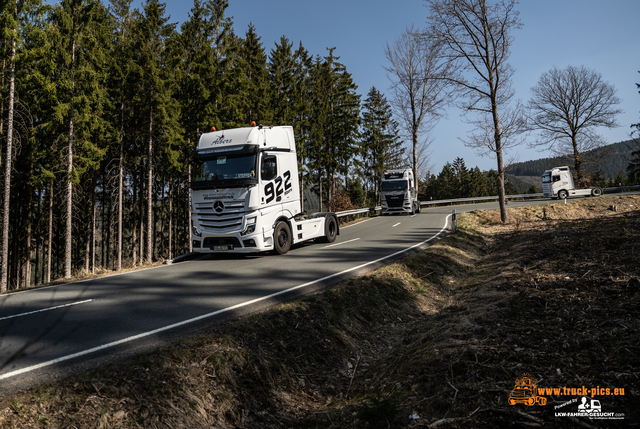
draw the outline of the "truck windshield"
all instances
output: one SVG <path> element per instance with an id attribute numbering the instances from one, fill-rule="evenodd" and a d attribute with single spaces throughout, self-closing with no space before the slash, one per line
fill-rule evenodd
<path id="1" fill-rule="evenodd" d="M 544 173 L 542 177 L 542 183 L 551 183 L 551 173 Z"/>
<path id="2" fill-rule="evenodd" d="M 208 156 L 200 158 L 196 158 L 193 163 L 192 180 L 191 184 L 192 188 L 200 188 L 226 186 L 242 186 L 258 183 L 256 173 L 257 154 L 252 153 L 248 154 Z"/>
<path id="3" fill-rule="evenodd" d="M 407 189 L 407 184 L 409 183 L 405 180 L 400 180 L 396 181 L 383 181 L 382 184 L 382 191 L 395 190 L 402 190 Z"/>

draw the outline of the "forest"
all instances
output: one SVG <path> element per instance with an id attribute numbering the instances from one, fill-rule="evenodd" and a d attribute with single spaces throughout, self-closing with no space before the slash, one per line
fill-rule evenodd
<path id="1" fill-rule="evenodd" d="M 296 49 L 284 35 L 267 54 L 252 25 L 242 38 L 233 32 L 231 19 L 225 15 L 227 0 L 195 1 L 188 20 L 179 26 L 170 23 L 163 2 L 147 0 L 140 10 L 131 8 L 131 0 L 113 0 L 107 5 L 95 0 L 66 0 L 52 6 L 37 0 L 16 2 L 2 2 L 1 76 L 0 137 L 2 142 L 3 206 L 2 291 L 27 287 L 102 269 L 121 269 L 175 256 L 189 251 L 189 159 L 201 132 L 249 125 L 253 120 L 262 125 L 289 124 L 295 127 L 301 170 L 308 183 L 324 182 L 329 206 L 341 182 L 358 170 L 364 187 L 378 181 L 362 172 L 384 169 L 384 163 L 397 163 L 402 153 L 388 104 L 381 93 L 372 87 L 361 109 L 354 82 L 331 48 L 324 56 L 310 54 L 301 43 Z"/>
<path id="2" fill-rule="evenodd" d="M 284 36 L 267 51 L 252 24 L 242 36 L 235 33 L 231 18 L 226 15 L 229 0 L 194 0 L 187 22 L 172 24 L 163 4 L 157 0 L 146 0 L 140 9 L 133 9 L 131 0 L 63 0 L 52 6 L 39 0 L 1 1 L 0 19 L 3 33 L 0 39 L 0 170 L 3 176 L 2 207 L 2 260 L 0 264 L 0 293 L 102 270 L 119 270 L 171 258 L 190 251 L 189 160 L 200 135 L 210 130 L 248 126 L 252 121 L 264 125 L 292 125 L 295 131 L 300 176 L 306 190 L 317 193 L 321 189 L 323 206 L 335 211 L 376 205 L 381 172 L 388 168 L 408 167 L 411 162 L 397 121 L 384 94 L 373 86 L 362 100 L 350 73 L 340 61 L 338 47 L 322 53 L 309 53 L 301 43 L 297 47 Z M 436 175 L 428 174 L 420 182 L 422 199 L 496 195 L 496 173 L 467 168 L 459 157 Z M 518 192 L 507 182 L 506 195 Z"/>

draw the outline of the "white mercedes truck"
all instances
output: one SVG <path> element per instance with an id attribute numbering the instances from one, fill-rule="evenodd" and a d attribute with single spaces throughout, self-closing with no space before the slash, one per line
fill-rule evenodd
<path id="1" fill-rule="evenodd" d="M 550 198 L 565 199 L 571 196 L 593 196 L 598 197 L 602 195 L 602 189 L 597 187 L 582 189 L 575 189 L 574 181 L 569 166 L 560 166 L 545 171 L 542 176 L 543 197 Z"/>
<path id="2" fill-rule="evenodd" d="M 381 205 L 383 214 L 396 213 L 406 213 L 410 214 L 419 213 L 421 208 L 420 203 L 417 198 L 413 172 L 410 168 L 409 169 L 395 170 L 385 171 L 382 176 L 381 189 Z"/>
<path id="3" fill-rule="evenodd" d="M 194 252 L 210 253 L 223 252 L 247 253 L 271 251 L 278 254 L 286 254 L 292 245 L 314 239 L 332 243 L 340 232 L 336 213 L 317 213 L 307 218 L 301 211 L 301 204 L 295 143 L 292 126 L 254 126 L 248 127 L 202 133 L 192 159 L 191 196 L 191 216 L 192 224 L 191 239 Z"/>

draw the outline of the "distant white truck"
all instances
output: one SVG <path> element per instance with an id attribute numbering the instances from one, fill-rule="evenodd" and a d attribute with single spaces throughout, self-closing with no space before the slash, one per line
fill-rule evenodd
<path id="1" fill-rule="evenodd" d="M 565 199 L 571 196 L 594 196 L 598 197 L 602 195 L 602 189 L 597 187 L 582 189 L 575 189 L 574 181 L 569 166 L 560 166 L 545 171 L 542 176 L 542 184 L 544 197 L 550 198 Z"/>
<path id="2" fill-rule="evenodd" d="M 406 213 L 410 214 L 419 213 L 421 208 L 420 203 L 417 198 L 415 183 L 412 169 L 395 170 L 385 171 L 382 176 L 381 187 L 381 205 L 383 214 L 396 213 Z"/>
<path id="3" fill-rule="evenodd" d="M 308 217 L 302 215 L 295 142 L 292 126 L 267 127 L 254 126 L 212 132 L 202 134 L 192 158 L 191 200 L 191 216 L 192 224 L 191 239 L 194 252 L 210 253 L 223 252 L 246 253 L 269 251 L 279 254 L 286 254 L 292 245 L 309 240 L 317 239 L 332 243 L 340 232 L 336 213 L 317 213 Z"/>

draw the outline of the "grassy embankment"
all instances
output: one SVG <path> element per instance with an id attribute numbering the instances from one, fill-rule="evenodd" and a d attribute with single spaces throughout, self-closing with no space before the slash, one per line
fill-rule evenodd
<path id="1" fill-rule="evenodd" d="M 306 299 L 220 326 L 208 332 L 91 372 L 18 393 L 0 400 L 0 427 L 144 427 L 281 427 L 320 428 L 369 427 L 497 427 L 526 425 L 552 427 L 610 427 L 639 421 L 640 357 L 638 306 L 640 299 L 640 197 L 605 197 L 544 206 L 510 209 L 511 225 L 500 225 L 497 211 L 481 211 L 459 215 L 457 233 L 406 259 Z M 625 389 L 625 396 L 597 396 L 604 411 L 625 413 L 625 420 L 601 421 L 575 417 L 554 417 L 554 408 L 576 396 L 549 395 L 545 406 L 508 405 L 507 400 L 517 376 L 530 372 L 541 387 L 608 387 Z"/>

